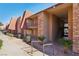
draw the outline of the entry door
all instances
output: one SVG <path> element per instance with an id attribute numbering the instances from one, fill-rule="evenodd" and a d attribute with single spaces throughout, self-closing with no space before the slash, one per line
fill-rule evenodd
<path id="1" fill-rule="evenodd" d="M 68 39 L 68 23 L 64 23 L 64 38 Z"/>

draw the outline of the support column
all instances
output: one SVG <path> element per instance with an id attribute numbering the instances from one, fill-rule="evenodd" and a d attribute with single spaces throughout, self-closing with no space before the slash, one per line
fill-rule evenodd
<path id="1" fill-rule="evenodd" d="M 49 35 L 49 40 L 52 41 L 52 28 L 53 30 L 52 26 L 53 28 L 52 23 L 53 23 L 52 19 L 53 21 L 52 17 L 53 19 L 52 14 L 49 14 L 48 26 L 49 28 L 48 27 L 49 31 L 48 29 L 49 34 L 48 37 Z"/>
<path id="2" fill-rule="evenodd" d="M 49 28 L 48 32 L 49 30 L 49 34 L 48 37 L 49 35 L 49 40 L 52 41 L 55 39 L 57 30 L 57 21 L 56 23 L 57 17 L 55 15 L 51 14 L 49 14 L 48 25 L 49 25 L 48 28 L 49 26 L 48 30 Z"/>
<path id="3" fill-rule="evenodd" d="M 73 39 L 73 11 L 72 7 L 74 6 L 70 6 L 68 9 L 68 37 L 70 40 Z"/>

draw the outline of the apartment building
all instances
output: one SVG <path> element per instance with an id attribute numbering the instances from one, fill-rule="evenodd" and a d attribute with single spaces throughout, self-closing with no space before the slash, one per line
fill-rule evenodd
<path id="1" fill-rule="evenodd" d="M 29 35 L 33 37 L 44 36 L 46 38 L 45 41 L 50 41 L 55 42 L 60 38 L 65 37 L 73 41 L 73 48 L 72 46 L 73 52 L 79 53 L 79 19 L 78 21 L 79 17 L 79 4 L 77 3 L 73 4 L 69 3 L 64 4 L 66 3 L 59 3 L 61 4 L 57 4 L 51 7 L 41 11 L 35 14 L 32 14 L 32 13 L 28 11 L 24 11 L 20 25 L 21 27 L 21 35 L 22 33 L 24 37 L 25 36 Z M 11 23 L 13 23 L 9 25 L 9 29 L 13 30 L 10 32 L 14 32 L 15 30 L 15 25 L 13 25 L 17 22 L 15 20 L 11 20 L 10 24 Z"/>
<path id="2" fill-rule="evenodd" d="M 72 48 L 74 52 L 77 52 L 78 54 L 79 50 L 79 44 L 78 46 L 79 39 L 78 41 L 79 37 L 78 39 L 79 34 L 79 30 L 78 26 L 79 28 L 78 23 L 79 25 L 78 21 L 78 17 L 79 13 L 78 14 L 79 9 L 78 11 L 79 7 L 78 8 L 79 4 L 71 4 L 65 3 L 67 4 L 60 3 L 62 4 L 56 4 L 56 5 L 44 10 L 37 13 L 29 17 L 27 17 L 25 22 L 24 23 L 26 24 L 26 28 L 24 29 L 27 30 L 23 32 L 31 35 L 35 37 L 40 36 L 44 36 L 47 38 L 44 40 L 49 41 L 54 41 L 58 40 L 58 39 L 63 37 L 67 37 L 71 40 L 73 41 L 73 48 Z"/>
<path id="3" fill-rule="evenodd" d="M 21 38 L 21 34 L 22 36 L 21 32 L 22 30 L 21 29 L 21 25 L 22 17 L 21 16 L 17 18 L 16 23 L 16 33 L 18 38 Z"/>
<path id="4" fill-rule="evenodd" d="M 12 17 L 8 26 L 8 29 L 7 29 L 9 33 L 16 34 L 16 22 L 17 18 L 13 17 Z"/>
<path id="5" fill-rule="evenodd" d="M 39 36 L 45 36 L 46 37 L 46 41 L 55 41 L 55 40 L 60 38 L 63 37 L 64 37 L 64 25 L 67 24 L 68 24 L 68 17 L 70 20 L 71 16 L 72 8 L 71 10 L 72 6 L 72 4 L 58 4 L 54 6 L 39 12 L 29 17 L 25 18 L 27 20 L 23 23 L 25 23 L 24 27 L 26 24 L 26 28 L 25 29 L 27 34 L 29 34 L 36 37 Z M 67 34 L 70 39 L 72 38 L 70 33 Z M 70 27 L 69 27 L 70 29 L 72 28 Z M 24 32 L 25 34 L 25 31 Z"/>
<path id="6" fill-rule="evenodd" d="M 26 18 L 30 17 L 32 14 L 30 11 L 27 11 L 25 10 L 22 17 L 21 26 L 21 31 L 22 29 L 21 33 L 22 31 L 22 36 L 25 37 L 26 37 L 27 33 L 28 32 L 26 28 L 27 28 L 27 25 Z"/>

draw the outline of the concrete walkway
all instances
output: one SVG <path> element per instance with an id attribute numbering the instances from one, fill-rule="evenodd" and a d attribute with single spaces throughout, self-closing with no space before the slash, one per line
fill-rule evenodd
<path id="1" fill-rule="evenodd" d="M 0 48 L 0 56 L 43 56 L 43 53 L 39 51 L 31 46 L 22 41 L 22 39 L 18 39 L 14 37 L 12 37 L 5 35 L 4 34 L 0 32 L 0 39 L 4 40 L 3 41 L 3 45 L 1 50 Z M 33 53 L 29 53 L 32 51 L 33 48 Z M 45 53 L 45 55 L 46 55 L 46 54 Z"/>

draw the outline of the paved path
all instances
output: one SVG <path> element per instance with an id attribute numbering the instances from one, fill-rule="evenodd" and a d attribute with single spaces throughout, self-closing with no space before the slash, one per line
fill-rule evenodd
<path id="1" fill-rule="evenodd" d="M 4 40 L 3 41 L 3 45 L 1 50 L 0 51 L 0 56 L 32 56 L 30 55 L 37 56 L 42 56 L 43 54 L 43 53 L 34 48 L 22 41 L 22 39 L 18 39 L 14 37 L 10 37 L 6 35 L 4 35 L 4 34 L 0 32 L 0 39 Z M 33 49 L 34 52 L 32 53 L 29 52 L 32 51 L 31 48 Z"/>

